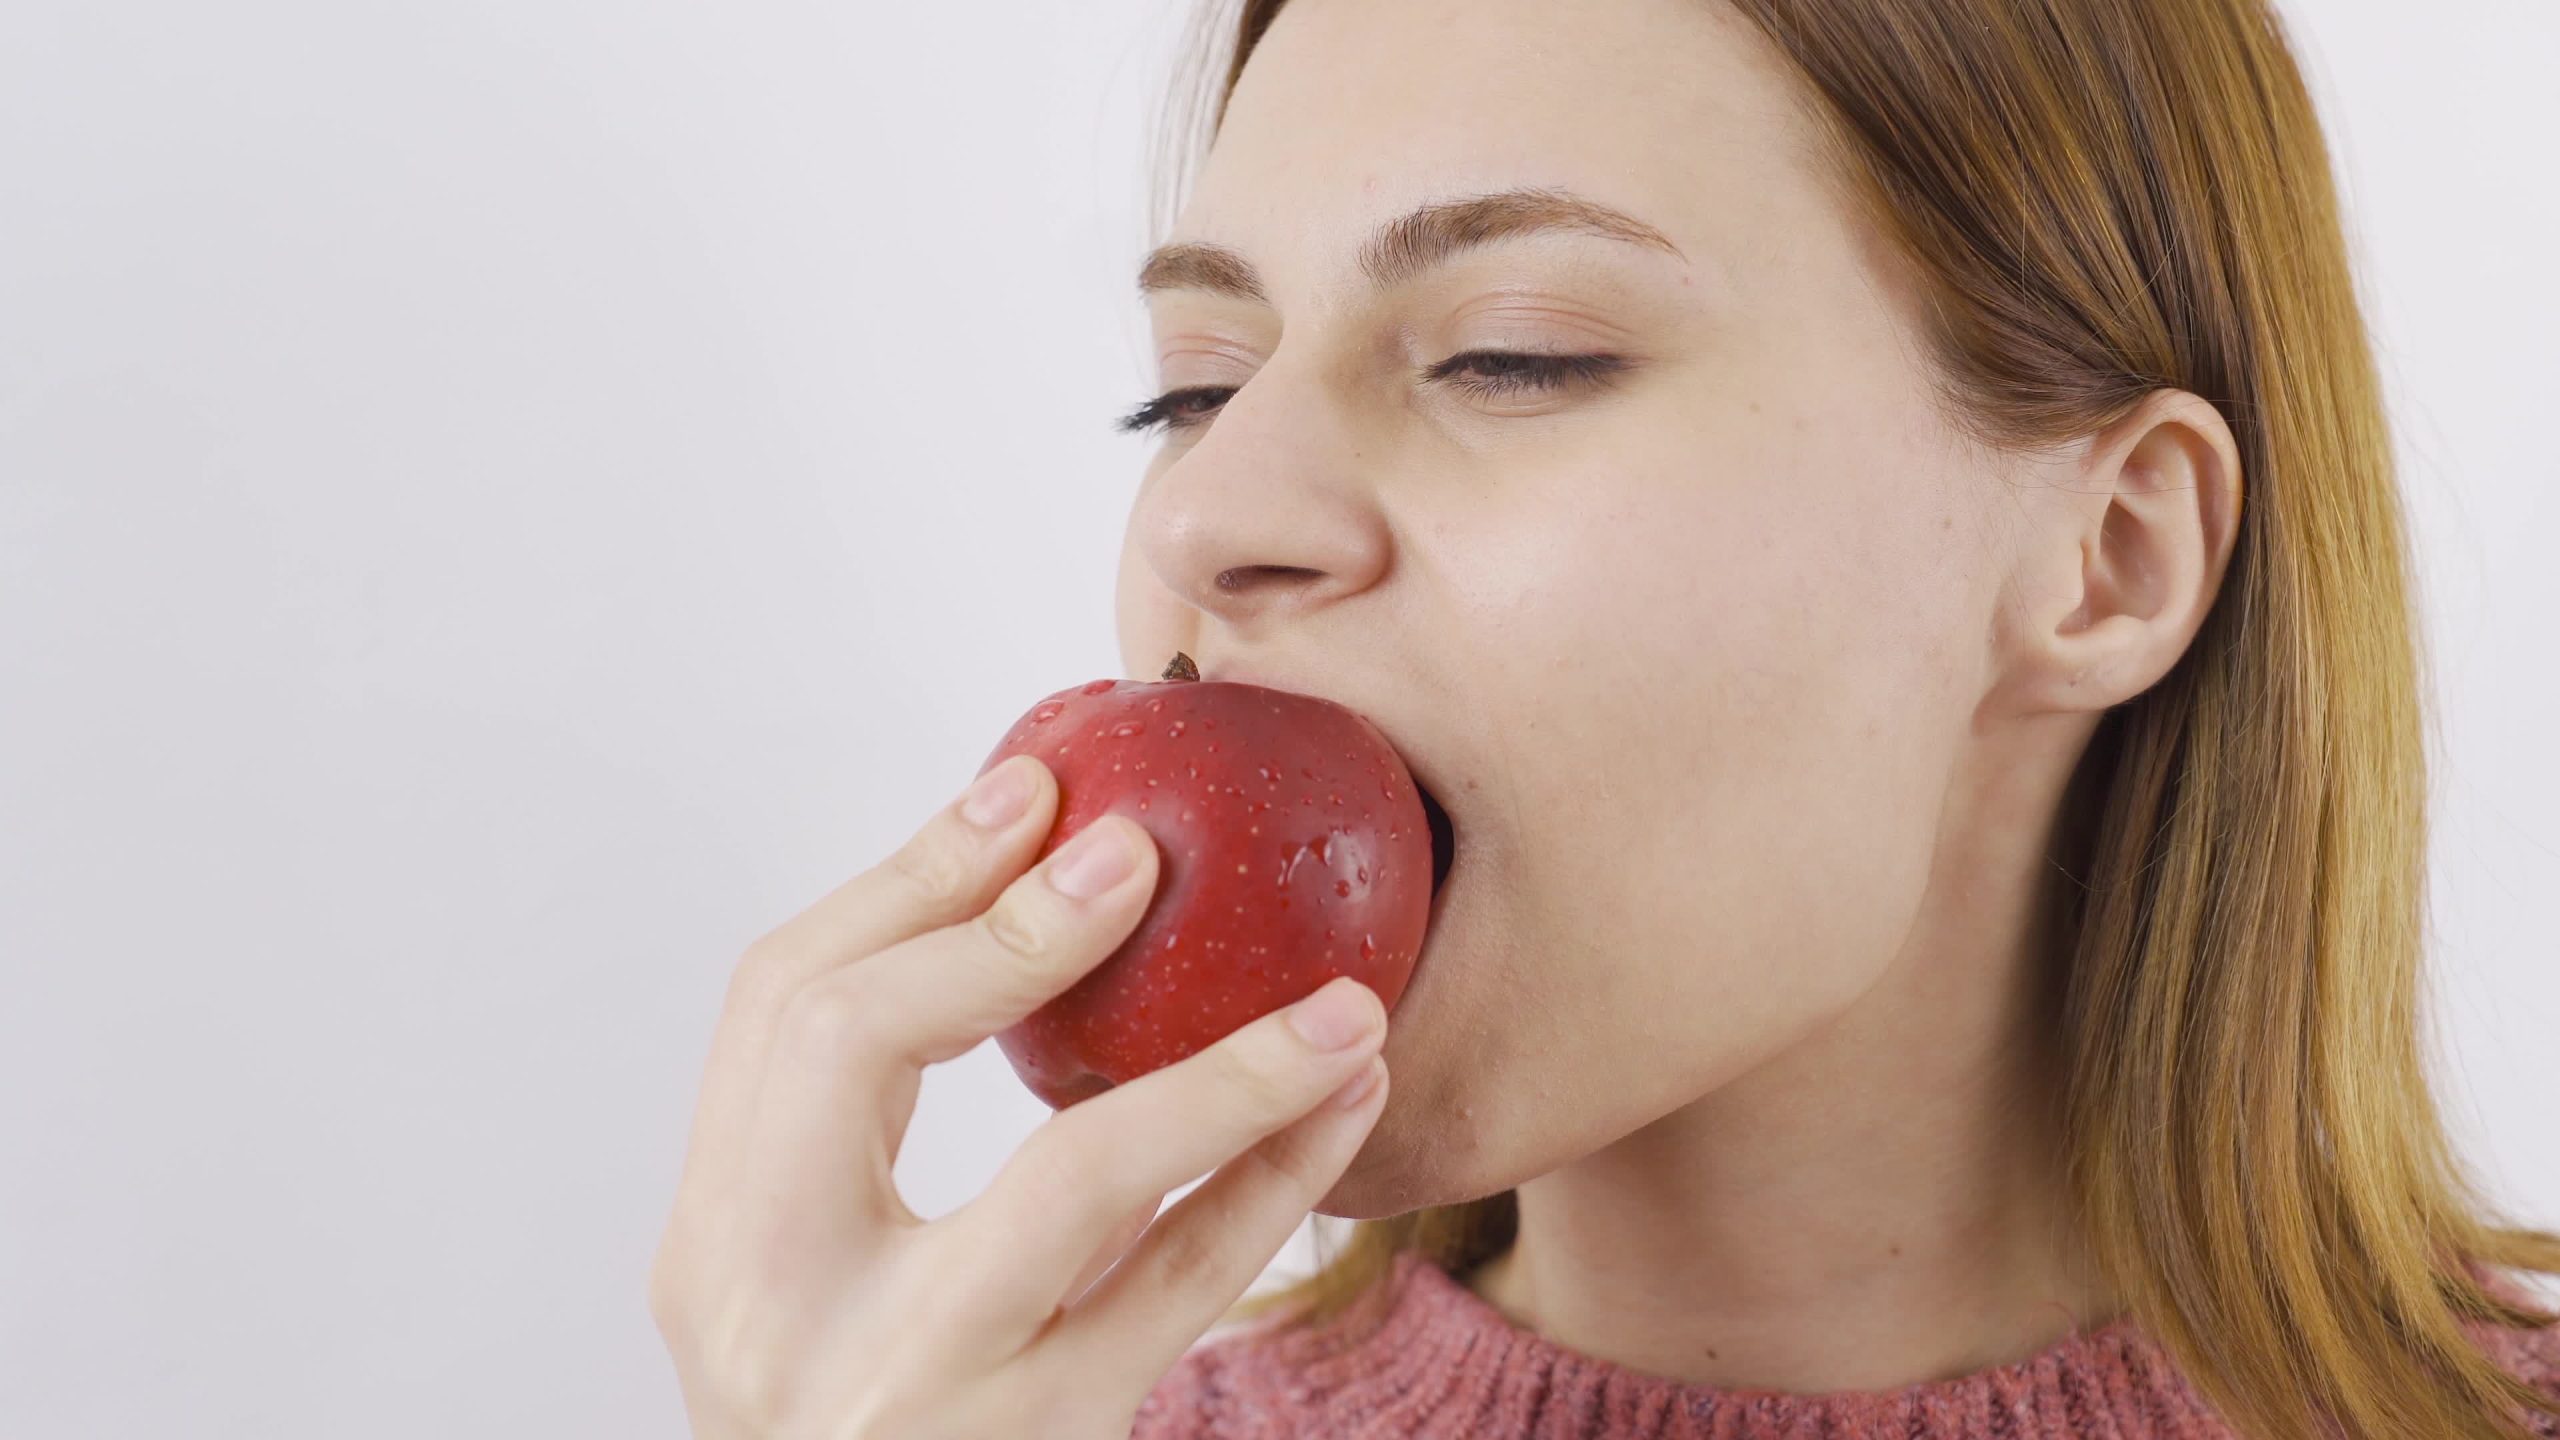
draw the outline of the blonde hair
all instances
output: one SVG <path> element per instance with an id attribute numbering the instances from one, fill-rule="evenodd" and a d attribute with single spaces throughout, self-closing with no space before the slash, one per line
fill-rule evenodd
<path id="1" fill-rule="evenodd" d="M 1924 304 L 1927 348 L 1951 417 L 1986 444 L 2035 446 L 2101 430 L 2161 386 L 2189 390 L 2215 403 L 2237 441 L 2248 495 L 2222 592 L 2191 648 L 2159 683 L 2104 715 L 2065 800 L 2068 960 L 2054 996 L 2071 1066 L 2065 1097 L 2069 1174 L 2097 1262 L 2126 1309 L 2244 1435 L 2519 1438 L 2515 1406 L 2560 1411 L 2467 1343 L 2462 1321 L 2538 1327 L 2554 1318 L 2499 1296 L 2473 1265 L 2560 1273 L 2560 1237 L 2497 1216 L 2455 1156 L 2429 1086 L 2420 1009 L 2426 830 L 2421 670 L 2392 454 L 2321 129 L 2277 15 L 2261 0 L 1731 0 L 1795 68 L 1845 190 L 1913 269 Z M 1349 1239 L 1303 1282 L 1240 1302 L 1232 1317 L 1311 1323 L 1349 1308 L 1408 1250 L 1461 1273 L 1508 1247 L 1517 1215 L 1508 1193 L 1353 1225 Z M 1214 136 L 1242 67 L 1286 0 L 1199 10 L 1186 81 L 1191 124 L 1163 134 L 1182 185 Z M 1157 186 L 1156 230 L 1167 232 L 1180 197 Z"/>

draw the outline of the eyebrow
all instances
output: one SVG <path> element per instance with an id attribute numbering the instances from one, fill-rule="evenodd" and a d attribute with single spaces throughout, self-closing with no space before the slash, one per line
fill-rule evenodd
<path id="1" fill-rule="evenodd" d="M 1381 226 L 1359 252 L 1357 265 L 1374 290 L 1396 287 L 1467 250 L 1524 235 L 1556 231 L 1583 232 L 1653 248 L 1687 258 L 1661 231 L 1619 210 L 1559 188 L 1523 188 L 1427 204 Z M 1254 266 L 1237 250 L 1216 244 L 1192 241 L 1171 243 L 1150 253 L 1139 270 L 1137 285 L 1142 296 L 1173 289 L 1194 289 L 1268 305 L 1268 295 Z"/>

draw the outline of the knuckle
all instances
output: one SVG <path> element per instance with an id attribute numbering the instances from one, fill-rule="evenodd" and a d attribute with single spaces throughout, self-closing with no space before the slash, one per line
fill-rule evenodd
<path id="1" fill-rule="evenodd" d="M 748 1308 L 733 1308 L 702 1339 L 698 1353 L 698 1369 L 727 1417 L 761 1434 L 779 1425 L 788 1415 L 794 1383 L 792 1361 L 786 1347 L 777 1343 L 770 1326 L 760 1322 Z"/>
<path id="2" fill-rule="evenodd" d="M 1310 1192 L 1320 1195 L 1336 1176 L 1325 1169 L 1320 1156 L 1295 1133 L 1283 1133 L 1247 1149 L 1240 1158 L 1241 1163 L 1261 1173 L 1261 1177 L 1285 1193 L 1295 1195 Z"/>
<path id="3" fill-rule="evenodd" d="M 759 938 L 746 947 L 732 967 L 728 993 L 732 1002 L 751 1001 L 780 994 L 789 983 L 794 968 L 787 957 L 785 945 L 777 932 Z"/>
<path id="4" fill-rule="evenodd" d="M 972 868 L 969 859 L 942 826 L 927 829 L 883 860 L 883 873 L 906 889 L 912 898 L 926 908 L 939 911 L 958 903 L 968 888 Z"/>
<path id="5" fill-rule="evenodd" d="M 868 978 L 857 968 L 802 987 L 784 1006 L 780 1033 L 783 1045 L 793 1052 L 820 1057 L 840 1057 L 864 1047 L 877 1020 L 879 1006 Z"/>
<path id="6" fill-rule="evenodd" d="M 1247 1112 L 1273 1125 L 1303 1110 L 1311 1100 L 1310 1073 L 1303 1057 L 1277 1045 L 1242 1043 L 1258 1037 L 1240 1034 L 1236 1045 L 1224 1046 L 1219 1068 L 1220 1087 L 1241 1102 Z"/>
<path id="7" fill-rule="evenodd" d="M 1219 1279 L 1225 1267 L 1226 1255 L 1218 1236 L 1207 1231 L 1205 1227 L 1181 1226 L 1164 1236 L 1156 1261 L 1165 1288 L 1180 1291 L 1208 1289 Z"/>
<path id="8" fill-rule="evenodd" d="M 1029 892 L 1027 884 L 1011 887 L 977 918 L 976 928 L 1001 951 L 1033 967 L 1050 959 L 1059 947 L 1063 918 L 1058 907 Z"/>
<path id="9" fill-rule="evenodd" d="M 1089 1197 L 1096 1194 L 1104 1177 L 1090 1157 L 1093 1148 L 1083 1138 L 1084 1124 L 1069 1120 L 1077 1112 L 1071 1107 L 1034 1130 L 1016 1151 L 1011 1167 L 1027 1195 L 1054 1197 Z"/>
<path id="10" fill-rule="evenodd" d="M 647 1279 L 647 1305 L 650 1316 L 662 1335 L 674 1336 L 684 1324 L 684 1299 L 681 1276 L 671 1247 L 662 1244 L 652 1260 Z"/>

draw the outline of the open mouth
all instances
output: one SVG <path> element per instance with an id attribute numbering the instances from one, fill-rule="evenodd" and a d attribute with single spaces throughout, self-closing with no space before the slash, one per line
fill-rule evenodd
<path id="1" fill-rule="evenodd" d="M 1453 864 L 1455 842 L 1453 825 L 1448 814 L 1432 793 L 1417 780 L 1416 786 L 1430 831 L 1432 852 L 1432 893 L 1435 901 Z"/>

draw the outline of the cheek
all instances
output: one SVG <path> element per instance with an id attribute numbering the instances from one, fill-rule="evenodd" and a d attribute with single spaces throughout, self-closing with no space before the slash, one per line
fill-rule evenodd
<path id="1" fill-rule="evenodd" d="M 1521 616 L 1510 634 L 1548 658 L 1547 675 L 1514 733 L 1537 748 L 1512 757 L 1527 811 L 1573 827 L 1572 842 L 1539 850 L 1576 933 L 1607 933 L 1622 942 L 1610 978 L 1658 1004 L 1666 978 L 1716 986 L 1727 1004 L 1745 982 L 1771 1002 L 1795 986 L 1814 1004 L 1856 985 L 1883 963 L 1919 888 L 1952 739 L 1944 699 L 1951 623 L 1946 598 L 1900 538 L 1919 506 L 1885 493 L 1899 484 L 1925 494 L 1930 478 L 1809 445 L 1755 457 L 1747 446 L 1702 446 L 1716 462 L 1648 476 L 1652 514 L 1601 530 L 1572 526 L 1554 551 L 1547 593 L 1561 602 Z M 1722 975 L 1681 968 L 1709 954 L 1722 956 Z"/>
<path id="2" fill-rule="evenodd" d="M 1471 936 L 1464 1053 L 1413 1077 L 1436 1113 L 1468 1120 L 1431 1142 L 1438 1159 L 1487 1184 L 1515 1167 L 1553 1165 L 1692 1099 L 1791 1044 L 1854 1001 L 1890 963 L 1924 891 L 1941 798 L 1966 723 L 1963 567 L 1911 537 L 1972 533 L 1961 520 L 1942 526 L 1943 497 L 1960 481 L 1925 441 L 1802 418 L 1767 422 L 1736 401 L 1737 414 L 1693 411 L 1674 441 L 1561 463 L 1538 486 L 1537 514 L 1510 512 L 1457 573 L 1476 585 L 1470 619 L 1490 757 L 1482 787 L 1502 828 L 1485 861 L 1501 922 Z"/>
<path id="3" fill-rule="evenodd" d="M 1921 844 L 1967 711 L 1980 642 L 1969 563 L 1948 542 L 1977 528 L 1951 517 L 1949 496 L 1962 484 L 1927 426 L 1872 398 L 1836 413 L 1746 396 L 1687 408 L 1669 438 L 1575 463 L 1534 518 L 1520 515 L 1503 562 L 1471 573 L 1506 576 L 1502 609 L 1479 617 L 1500 691 L 1498 742 L 1514 746 L 1509 784 L 1542 816 L 1571 818 L 1613 871 L 1672 857 L 1782 847 L 1743 871 L 1801 864 L 1809 873 L 1860 874 Z"/>

